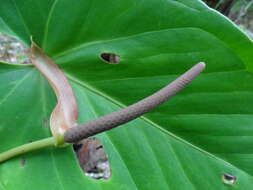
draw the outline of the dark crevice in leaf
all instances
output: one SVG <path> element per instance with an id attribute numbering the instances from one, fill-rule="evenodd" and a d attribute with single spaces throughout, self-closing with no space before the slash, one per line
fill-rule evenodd
<path id="1" fill-rule="evenodd" d="M 75 143 L 74 145 L 73 143 L 73 148 L 75 152 L 78 152 L 83 146 L 83 144 L 81 143 Z"/>
<path id="2" fill-rule="evenodd" d="M 109 179 L 111 175 L 111 170 L 108 159 L 108 156 L 104 149 L 102 144 L 101 143 L 97 138 L 93 137 L 91 138 L 85 139 L 73 145 L 73 148 L 76 153 L 77 158 L 79 162 L 79 164 L 86 176 L 88 176 L 95 179 Z"/>
<path id="3" fill-rule="evenodd" d="M 120 61 L 120 56 L 117 55 L 113 53 L 102 53 L 101 56 L 102 60 L 108 63 L 113 64 L 118 64 Z"/>
<path id="4" fill-rule="evenodd" d="M 237 179 L 237 177 L 229 174 L 224 174 L 223 173 L 222 178 L 223 183 L 230 185 L 232 185 L 236 183 Z"/>

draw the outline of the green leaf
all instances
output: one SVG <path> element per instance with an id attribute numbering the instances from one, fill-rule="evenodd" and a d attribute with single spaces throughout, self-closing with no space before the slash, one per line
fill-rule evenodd
<path id="1" fill-rule="evenodd" d="M 188 87 L 171 100 L 143 117 L 111 131 L 98 135 L 108 152 L 112 170 L 111 180 L 97 181 L 84 176 L 70 147 L 61 149 L 49 148 L 23 155 L 0 164 L 0 189 L 16 190 L 39 189 L 131 189 L 145 190 L 154 189 L 243 189 L 250 189 L 253 184 L 253 169 L 252 165 L 253 155 L 252 145 L 253 125 L 253 76 L 251 72 L 253 68 L 253 43 L 235 25 L 218 13 L 206 7 L 200 0 L 111 0 L 103 1 L 81 0 L 72 1 L 66 0 L 3 0 L 0 7 L 0 31 L 14 35 L 28 45 L 30 44 L 30 35 L 65 72 L 73 87 L 78 100 L 80 123 L 93 119 L 131 104 L 149 95 L 164 86 L 197 62 L 203 61 L 207 63 L 207 70 Z M 56 101 L 55 95 L 46 80 L 34 67 L 0 64 L 0 136 L 2 141 L 0 151 L 4 151 L 28 142 L 51 136 L 47 121 Z M 121 56 L 121 63 L 112 65 L 107 63 L 100 58 L 101 53 L 113 53 Z M 233 186 L 222 183 L 222 174 L 228 174 L 238 177 Z"/>

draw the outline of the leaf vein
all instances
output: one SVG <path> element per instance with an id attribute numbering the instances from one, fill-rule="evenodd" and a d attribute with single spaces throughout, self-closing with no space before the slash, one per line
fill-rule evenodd
<path id="1" fill-rule="evenodd" d="M 16 85 L 8 92 L 10 93 L 6 93 L 8 94 L 0 101 L 0 106 L 10 97 L 21 84 L 31 75 L 32 72 L 33 74 L 33 70 L 29 72 L 25 75 L 24 76 L 20 81 L 16 83 Z"/>

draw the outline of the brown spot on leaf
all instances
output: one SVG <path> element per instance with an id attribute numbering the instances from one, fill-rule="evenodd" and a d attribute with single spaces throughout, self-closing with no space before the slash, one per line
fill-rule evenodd
<path id="1" fill-rule="evenodd" d="M 26 159 L 25 158 L 21 158 L 20 163 L 20 164 L 23 168 L 26 164 Z"/>
<path id="2" fill-rule="evenodd" d="M 113 53 L 102 53 L 101 56 L 102 60 L 103 60 L 110 64 L 118 64 L 120 61 L 120 56 L 117 55 Z"/>
<path id="3" fill-rule="evenodd" d="M 43 119 L 42 124 L 43 122 L 43 127 L 48 128 L 49 126 L 49 120 L 47 119 Z"/>
<path id="4" fill-rule="evenodd" d="M 49 125 L 49 120 L 47 119 L 43 119 L 43 127 L 48 128 L 49 128 L 50 124 Z"/>

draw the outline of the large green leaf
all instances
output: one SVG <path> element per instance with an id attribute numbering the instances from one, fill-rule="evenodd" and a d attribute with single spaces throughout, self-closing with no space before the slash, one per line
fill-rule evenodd
<path id="1" fill-rule="evenodd" d="M 0 31 L 15 36 L 29 46 L 31 36 L 56 62 L 65 72 L 73 87 L 78 100 L 80 112 L 80 122 L 88 121 L 133 103 L 151 94 L 171 81 L 195 63 L 204 60 L 207 64 L 207 70 L 188 87 L 171 100 L 145 116 L 114 130 L 98 135 L 104 144 L 109 155 L 112 171 L 112 179 L 104 181 L 96 181 L 84 176 L 70 147 L 61 149 L 50 148 L 20 156 L 0 165 L 0 189 L 17 190 L 38 189 L 136 189 L 140 190 L 167 189 L 250 189 L 253 185 L 253 169 L 252 165 L 253 155 L 253 116 L 253 74 L 249 71 L 253 71 L 253 44 L 243 33 L 228 20 L 215 11 L 211 10 L 198 0 L 108 0 L 104 1 L 84 0 L 2 0 L 0 7 Z M 56 102 L 54 94 L 46 80 L 34 67 L 0 64 L 0 123 L 1 151 L 32 141 L 50 136 L 47 120 Z M 121 56 L 121 62 L 116 65 L 108 64 L 100 58 L 100 53 L 115 53 Z M 233 187 L 222 182 L 221 176 L 225 173 L 236 176 L 237 180 Z"/>

